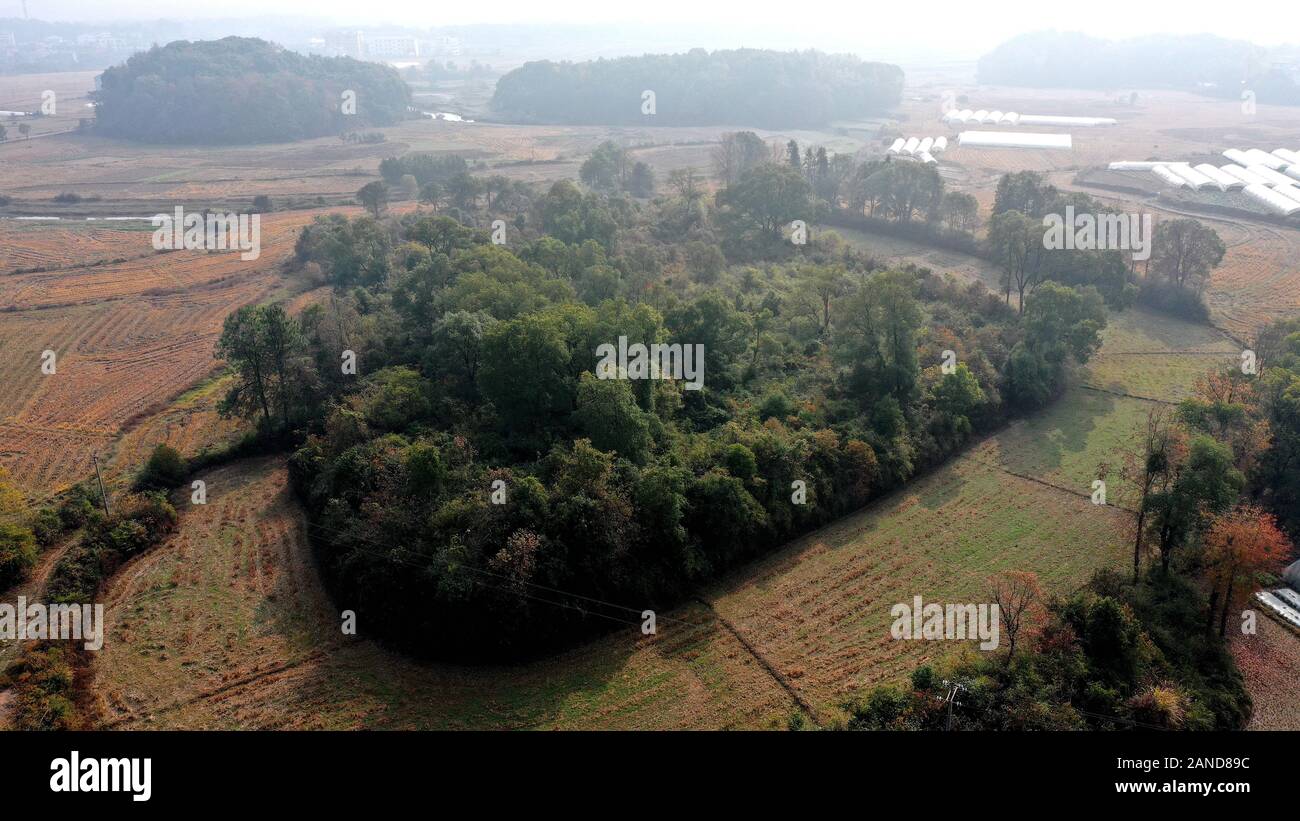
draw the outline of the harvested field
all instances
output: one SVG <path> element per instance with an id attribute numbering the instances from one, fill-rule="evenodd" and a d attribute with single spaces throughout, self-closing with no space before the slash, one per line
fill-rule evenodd
<path id="1" fill-rule="evenodd" d="M 231 384 L 231 377 L 223 374 L 205 380 L 122 434 L 108 449 L 107 458 L 101 461 L 104 479 L 109 486 L 125 486 L 147 460 L 157 445 L 166 444 L 189 456 L 236 442 L 247 430 L 247 424 L 240 418 L 222 418 L 218 412 L 218 405 Z"/>
<path id="2" fill-rule="evenodd" d="M 1254 709 L 1248 730 L 1300 730 L 1300 663 L 1300 637 L 1261 613 L 1257 622 L 1258 632 L 1253 636 L 1235 635 L 1232 641 L 1232 650 L 1238 666 L 1246 680 L 1246 685 L 1254 703 Z"/>
<path id="3" fill-rule="evenodd" d="M 108 448 L 118 436 L 164 410 L 173 399 L 214 371 L 213 349 L 226 315 L 241 305 L 289 295 L 276 270 L 291 251 L 299 229 L 317 215 L 311 211 L 268 214 L 263 222 L 261 258 L 243 261 L 238 252 L 214 253 L 191 251 L 152 253 L 148 232 L 127 230 L 150 256 L 116 264 L 0 277 L 0 302 L 9 307 L 0 324 L 0 460 L 29 493 L 45 496 L 85 477 L 91 468 L 91 454 Z M 197 428 L 179 421 L 192 418 L 193 408 L 173 407 L 146 429 L 156 440 L 142 432 L 123 452 L 131 454 L 164 440 L 206 445 L 231 438 L 234 428 L 228 424 L 211 424 L 214 404 L 209 403 Z M 57 354 L 55 374 L 42 373 L 42 352 L 49 349 Z M 56 223 L 46 227 L 55 246 L 67 231 Z"/>
<path id="4" fill-rule="evenodd" d="M 902 681 L 918 665 L 954 651 L 951 645 L 895 641 L 890 635 L 890 607 L 920 594 L 926 601 L 969 602 L 985 601 L 988 577 L 1003 570 L 1035 570 L 1047 590 L 1067 592 L 1085 581 L 1095 569 L 1122 561 L 1129 518 L 1123 511 L 1094 507 L 1088 499 L 1010 475 L 972 458 L 962 458 L 867 510 L 800 540 L 721 587 L 713 596 L 716 609 L 731 621 L 816 703 L 829 713 L 841 701 L 866 687 Z"/>
<path id="5" fill-rule="evenodd" d="M 1222 264 L 1213 272 L 1206 296 L 1214 321 L 1248 341 L 1259 328 L 1275 320 L 1296 315 L 1300 310 L 1300 230 L 1269 226 L 1250 224 L 1243 226 L 1249 235 L 1246 241 L 1231 244 Z"/>
<path id="6" fill-rule="evenodd" d="M 0 220 L 0 277 L 18 270 L 53 269 L 90 266 L 155 254 L 149 244 L 149 235 L 144 229 L 149 223 L 118 223 L 88 222 L 76 223 Z M 0 282 L 0 288 L 7 285 L 5 276 Z M 6 298 L 0 294 L 0 305 Z"/>
<path id="7" fill-rule="evenodd" d="M 275 460 L 255 460 L 216 470 L 208 477 L 209 505 L 185 507 L 179 532 L 163 546 L 121 569 L 107 594 L 108 639 L 94 666 L 105 722 L 124 729 L 566 727 L 637 728 L 779 726 L 792 709 L 788 697 L 728 633 L 692 607 L 675 614 L 688 623 L 663 624 L 657 638 L 641 637 L 638 624 L 572 652 L 525 668 L 470 669 L 418 664 L 388 653 L 367 640 L 342 636 L 338 614 L 322 593 L 304 536 L 304 520 L 288 492 L 285 468 Z"/>
<path id="8" fill-rule="evenodd" d="M 82 118 L 93 119 L 94 113 L 88 106 L 88 94 L 94 87 L 94 79 L 99 71 L 86 72 L 69 72 L 0 76 L 0 110 L 34 112 L 41 110 L 45 92 L 54 91 L 54 113 L 49 116 L 18 118 L 12 121 L 7 117 L 3 123 L 9 128 L 8 142 L 0 145 L 0 156 L 12 151 L 12 156 L 19 157 L 35 143 L 21 139 L 16 127 L 17 123 L 27 123 L 31 129 L 30 136 L 33 140 L 44 135 L 77 129 Z"/>

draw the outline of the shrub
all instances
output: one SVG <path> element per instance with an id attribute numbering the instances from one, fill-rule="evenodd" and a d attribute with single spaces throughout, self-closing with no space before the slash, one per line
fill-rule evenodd
<path id="1" fill-rule="evenodd" d="M 23 579 L 36 561 L 36 541 L 30 530 L 13 524 L 0 523 L 0 590 L 5 589 Z"/>
<path id="2" fill-rule="evenodd" d="M 182 484 L 187 474 L 187 462 L 177 450 L 165 444 L 158 444 L 146 464 L 137 478 L 135 484 L 137 490 L 168 488 L 174 488 Z"/>

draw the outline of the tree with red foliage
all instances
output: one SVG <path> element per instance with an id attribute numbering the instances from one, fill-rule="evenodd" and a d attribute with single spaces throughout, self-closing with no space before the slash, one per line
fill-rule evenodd
<path id="1" fill-rule="evenodd" d="M 1206 626 L 1208 633 L 1212 628 L 1216 609 L 1222 601 L 1219 634 L 1225 636 L 1227 620 L 1235 595 L 1249 591 L 1255 585 L 1257 574 L 1279 571 L 1291 554 L 1292 544 L 1277 526 L 1275 517 L 1255 506 L 1242 505 L 1215 518 L 1205 536 L 1207 575 L 1210 584 L 1210 600 Z"/>

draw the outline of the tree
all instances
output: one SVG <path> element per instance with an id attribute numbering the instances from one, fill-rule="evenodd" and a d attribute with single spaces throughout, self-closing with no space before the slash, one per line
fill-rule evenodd
<path id="1" fill-rule="evenodd" d="M 973 195 L 963 192 L 945 192 L 941 201 L 939 210 L 941 217 L 951 231 L 972 231 L 978 223 L 978 201 Z"/>
<path id="2" fill-rule="evenodd" d="M 236 372 L 236 381 L 221 404 L 221 413 L 254 416 L 260 410 L 263 424 L 270 425 L 273 406 L 287 430 L 297 403 L 314 385 L 315 378 L 305 354 L 305 341 L 299 324 L 287 315 L 281 305 L 245 306 L 227 316 L 216 349 L 217 356 L 226 361 Z"/>
<path id="3" fill-rule="evenodd" d="M 578 385 L 576 419 L 581 430 L 591 441 L 594 446 L 602 450 L 612 451 L 637 464 L 645 463 L 652 442 L 647 414 L 639 408 L 629 382 L 623 379 L 599 379 L 587 371 L 582 376 Z"/>
<path id="4" fill-rule="evenodd" d="M 1042 226 L 1015 209 L 994 214 L 989 224 L 988 243 L 991 254 L 1002 270 L 1002 281 L 1007 305 L 1013 290 L 1017 293 L 1019 310 L 1024 313 L 1026 291 L 1034 288 L 1040 281 L 1041 263 L 1044 246 Z"/>
<path id="5" fill-rule="evenodd" d="M 1094 287 L 1073 288 L 1048 281 L 1039 286 L 1027 299 L 1022 318 L 1026 344 L 1052 365 L 1060 366 L 1070 357 L 1082 365 L 1101 345 L 1100 333 L 1107 323 L 1104 302 Z"/>
<path id="6" fill-rule="evenodd" d="M 579 177 L 584 184 L 594 189 L 609 192 L 621 191 L 626 187 L 629 177 L 629 159 L 626 151 L 612 141 L 606 140 L 596 147 L 590 156 L 580 167 Z"/>
<path id="7" fill-rule="evenodd" d="M 1167 489 L 1150 494 L 1146 500 L 1151 509 L 1151 528 L 1157 540 L 1163 570 L 1168 573 L 1174 553 L 1196 532 L 1202 529 L 1209 519 L 1231 507 L 1244 486 L 1245 478 L 1233 465 L 1230 448 L 1206 436 L 1197 436 L 1190 441 L 1187 458 L 1183 462 L 1174 466 L 1172 481 Z"/>
<path id="8" fill-rule="evenodd" d="M 853 185 L 853 201 L 859 210 L 865 210 L 867 216 L 874 217 L 876 208 L 882 202 L 894 183 L 895 171 L 895 163 L 864 163 L 856 173 Z"/>
<path id="9" fill-rule="evenodd" d="M 716 281 L 726 268 L 726 260 L 721 250 L 715 245 L 698 240 L 694 240 L 686 244 L 686 257 L 689 270 L 697 281 L 706 284 L 710 284 Z"/>
<path id="10" fill-rule="evenodd" d="M 302 230 L 295 246 L 295 259 L 300 265 L 312 262 L 319 264 L 337 290 L 345 290 L 356 285 L 371 287 L 387 280 L 390 269 L 391 238 L 384 226 L 368 216 L 352 220 L 336 214 L 319 218 Z"/>
<path id="11" fill-rule="evenodd" d="M 770 238 L 780 240 L 782 227 L 797 219 L 811 220 L 812 215 L 811 188 L 802 175 L 787 166 L 781 166 L 765 163 L 745 172 L 737 182 L 719 195 L 720 202 L 734 209 L 744 222 Z"/>
<path id="12" fill-rule="evenodd" d="M 654 196 L 656 183 L 653 170 L 647 163 L 638 161 L 633 165 L 631 173 L 625 187 L 631 195 L 641 198 L 648 198 Z"/>
<path id="13" fill-rule="evenodd" d="M 6 589 L 22 580 L 35 564 L 37 555 L 35 538 L 30 529 L 15 524 L 0 522 L 0 589 Z"/>
<path id="14" fill-rule="evenodd" d="M 1053 207 L 1058 195 L 1057 189 L 1047 184 L 1040 173 L 1031 171 L 1024 171 L 1005 174 L 1000 178 L 995 191 L 995 197 L 992 212 L 994 216 L 1010 211 L 1016 211 L 1034 220 L 1040 220 Z"/>
<path id="15" fill-rule="evenodd" d="M 274 210 L 274 206 L 270 197 L 264 194 L 255 195 L 252 202 L 252 208 L 254 212 L 261 214 L 270 213 Z"/>
<path id="16" fill-rule="evenodd" d="M 714 172 L 725 189 L 738 182 L 749 171 L 760 164 L 766 162 L 768 157 L 767 147 L 757 135 L 749 131 L 728 133 L 721 136 L 719 145 L 713 153 Z"/>
<path id="17" fill-rule="evenodd" d="M 389 196 L 389 190 L 385 183 L 377 180 L 366 184 L 357 192 L 357 200 L 377 219 L 385 210 Z"/>
<path id="18" fill-rule="evenodd" d="M 918 214 L 927 220 L 936 215 L 943 195 L 943 181 L 934 165 L 913 163 L 890 163 L 885 180 L 887 186 L 880 200 L 881 207 L 898 222 L 909 222 Z"/>
<path id="19" fill-rule="evenodd" d="M 801 278 L 816 301 L 816 311 L 819 315 L 817 319 L 823 334 L 829 331 L 831 324 L 831 306 L 846 290 L 849 282 L 847 274 L 841 265 L 818 265 L 806 267 L 801 273 Z"/>
<path id="20" fill-rule="evenodd" d="M 871 404 L 887 393 L 901 405 L 906 405 L 913 395 L 919 370 L 916 349 L 916 334 L 924 319 L 915 297 L 916 284 L 910 273 L 885 271 L 873 276 L 842 300 L 841 320 L 835 329 L 833 345 L 836 357 L 848 366 L 848 380 L 850 391 L 865 403 Z"/>
<path id="21" fill-rule="evenodd" d="M 236 413 L 250 415 L 261 409 L 263 422 L 270 423 L 270 377 L 264 340 L 259 325 L 257 307 L 246 306 L 227 316 L 217 346 L 216 355 L 235 368 L 237 380 L 222 403 L 222 414 Z"/>
<path id="22" fill-rule="evenodd" d="M 24 122 L 19 124 L 18 130 L 23 139 L 29 139 L 31 130 L 30 124 Z"/>
<path id="23" fill-rule="evenodd" d="M 1277 526 L 1275 517 L 1252 505 L 1242 505 L 1217 517 L 1210 523 L 1205 537 L 1208 578 L 1211 588 L 1207 621 L 1207 632 L 1211 629 L 1217 604 L 1222 601 L 1219 634 L 1223 638 L 1234 599 L 1239 594 L 1247 594 L 1257 586 L 1259 574 L 1279 572 L 1291 556 L 1292 544 Z"/>
<path id="24" fill-rule="evenodd" d="M 937 412 L 953 420 L 958 431 L 964 434 L 970 431 L 969 417 L 986 401 L 985 395 L 976 378 L 965 363 L 959 363 L 952 373 L 944 374 L 933 390 L 934 407 Z"/>
<path id="25" fill-rule="evenodd" d="M 424 184 L 420 189 L 419 200 L 422 204 L 432 205 L 436 212 L 446 192 L 446 188 L 444 183 L 435 180 Z"/>
<path id="26" fill-rule="evenodd" d="M 259 320 L 274 384 L 274 393 L 278 397 L 283 427 L 287 430 L 291 424 L 291 412 L 296 402 L 314 385 L 315 379 L 305 354 L 306 342 L 298 323 L 288 315 L 280 303 L 262 306 Z"/>
<path id="27" fill-rule="evenodd" d="M 527 432 L 538 432 L 551 421 L 556 414 L 572 410 L 572 388 L 567 373 L 570 360 L 570 351 L 561 325 L 555 318 L 536 314 L 529 314 L 512 320 L 496 323 L 484 332 L 478 376 L 479 387 L 485 398 L 492 402 L 502 418 Z"/>
<path id="28" fill-rule="evenodd" d="M 1159 223 L 1155 232 L 1151 262 L 1152 270 L 1178 288 L 1200 293 L 1208 281 L 1210 271 L 1220 264 L 1226 252 L 1226 246 L 1216 232 L 1202 225 L 1198 220 L 1185 218 Z"/>
<path id="29" fill-rule="evenodd" d="M 570 180 L 559 180 L 553 184 L 541 202 L 542 222 L 543 231 L 564 243 L 580 245 L 588 240 L 594 240 L 607 250 L 613 249 L 617 226 L 612 215 L 599 196 L 589 193 L 584 195 Z"/>
<path id="30" fill-rule="evenodd" d="M 668 185 L 684 203 L 685 207 L 691 207 L 703 196 L 696 170 L 692 168 L 677 168 L 669 172 Z"/>
<path id="31" fill-rule="evenodd" d="M 481 359 L 484 336 L 495 320 L 488 314 L 481 312 L 456 311 L 445 314 L 434 327 L 433 336 L 434 352 L 440 365 L 455 374 L 465 386 L 475 387 Z"/>
<path id="32" fill-rule="evenodd" d="M 1123 455 L 1122 476 L 1138 487 L 1138 503 L 1135 530 L 1133 562 L 1133 579 L 1136 584 L 1140 574 L 1140 563 L 1146 520 L 1151 508 L 1149 500 L 1154 492 L 1166 490 L 1176 465 L 1180 463 L 1185 454 L 1185 440 L 1164 406 L 1155 406 L 1149 410 L 1144 425 L 1140 430 L 1136 449 L 1126 449 Z"/>
<path id="33" fill-rule="evenodd" d="M 1024 628 L 1038 618 L 1042 596 L 1036 573 L 1022 571 L 1008 571 L 989 578 L 990 589 L 989 598 L 997 606 L 1002 628 L 1008 639 L 1008 650 L 1007 661 L 1008 667 L 1014 659 L 1017 642 Z"/>

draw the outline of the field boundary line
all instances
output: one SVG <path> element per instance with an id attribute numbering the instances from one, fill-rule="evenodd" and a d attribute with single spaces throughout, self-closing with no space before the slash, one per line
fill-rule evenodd
<path id="1" fill-rule="evenodd" d="M 768 661 L 731 621 L 717 611 L 713 604 L 704 598 L 696 596 L 695 600 L 706 608 L 713 617 L 726 628 L 755 660 L 792 699 L 797 705 L 811 716 L 814 722 L 824 727 L 824 719 L 819 713 L 772 663 Z"/>
<path id="2" fill-rule="evenodd" d="M 1215 356 L 1234 357 L 1238 356 L 1238 351 L 1206 350 L 1155 350 L 1151 351 L 1128 351 L 1098 352 L 1090 358 L 1095 359 L 1116 356 Z"/>
<path id="3" fill-rule="evenodd" d="M 269 668 L 222 685 L 216 688 L 148 710 L 150 714 L 163 713 L 206 700 L 247 685 L 263 678 L 293 669 L 306 663 L 327 657 L 326 651 L 322 649 L 311 652 L 302 658 Z M 101 723 L 97 729 L 110 729 L 128 723 L 142 721 L 143 717 L 137 714 L 132 714 Z"/>
<path id="4" fill-rule="evenodd" d="M 1091 495 L 1026 474 L 1019 473 L 999 465 L 985 461 L 972 455 L 964 457 L 975 463 L 992 470 L 998 471 L 1016 478 L 1032 482 L 1084 499 L 1091 501 Z M 1112 504 L 1098 505 L 1124 511 L 1132 515 L 1136 515 L 1137 511 L 1120 505 Z"/>
<path id="5" fill-rule="evenodd" d="M 1174 406 L 1181 404 L 1175 401 L 1140 395 L 1098 387 L 1084 383 L 1079 383 L 1080 388 L 1090 391 L 1107 394 L 1119 397 Z"/>

